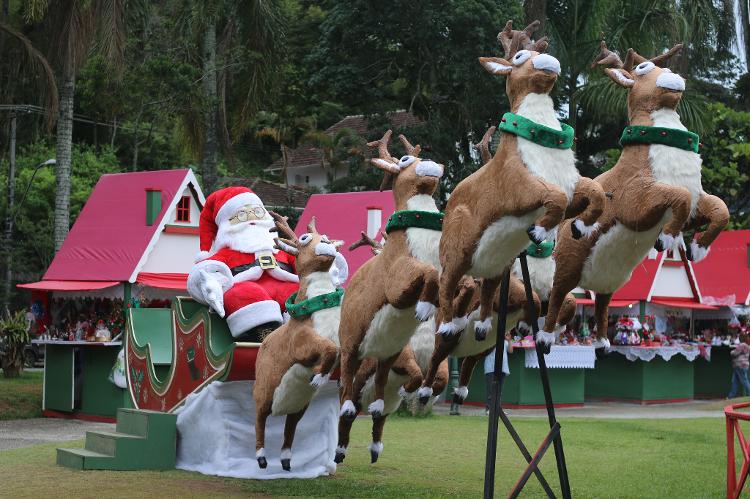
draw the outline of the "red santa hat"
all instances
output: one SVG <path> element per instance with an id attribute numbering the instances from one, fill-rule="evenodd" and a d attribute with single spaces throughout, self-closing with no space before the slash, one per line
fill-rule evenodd
<path id="1" fill-rule="evenodd" d="M 207 258 L 210 254 L 211 249 L 221 223 L 228 220 L 244 205 L 264 206 L 259 197 L 250 189 L 246 187 L 228 187 L 213 192 L 207 198 L 199 219 L 199 229 L 200 251 L 196 258 L 197 261 Z"/>

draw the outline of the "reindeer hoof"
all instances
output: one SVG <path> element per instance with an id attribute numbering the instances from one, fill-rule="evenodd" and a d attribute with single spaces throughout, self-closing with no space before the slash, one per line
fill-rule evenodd
<path id="1" fill-rule="evenodd" d="M 487 335 L 487 331 L 486 330 L 477 328 L 476 330 L 475 328 L 475 340 L 478 341 L 483 341 L 485 340 Z"/>
<path id="2" fill-rule="evenodd" d="M 282 470 L 289 471 L 291 470 L 290 462 L 290 458 L 284 458 L 286 459 L 281 459 Z"/>
<path id="3" fill-rule="evenodd" d="M 370 451 L 371 455 L 371 464 L 372 464 L 376 463 L 379 457 L 379 455 L 375 450 L 372 450 Z"/>
<path id="4" fill-rule="evenodd" d="M 657 252 L 661 252 L 664 251 L 665 248 L 663 243 L 661 239 L 657 239 L 653 246 L 654 248 Z"/>
<path id="5" fill-rule="evenodd" d="M 453 404 L 462 405 L 464 401 L 464 400 L 459 394 L 455 393 L 453 394 L 453 398 L 452 400 Z"/>
<path id="6" fill-rule="evenodd" d="M 369 447 L 371 455 L 371 465 L 378 461 L 379 456 L 383 449 L 383 442 L 372 442 Z"/>
<path id="7" fill-rule="evenodd" d="M 597 359 L 601 359 L 605 357 L 608 353 L 605 347 L 600 347 L 599 348 L 595 348 L 595 355 Z"/>
<path id="8" fill-rule="evenodd" d="M 265 457 L 258 457 L 257 459 L 259 467 L 259 468 L 264 469 L 268 468 L 267 467 L 267 461 Z"/>
<path id="9" fill-rule="evenodd" d="M 345 453 L 343 453 L 338 451 L 335 453 L 334 462 L 337 464 L 341 464 L 344 460 L 346 456 Z"/>
<path id="10" fill-rule="evenodd" d="M 433 393 L 432 387 L 428 386 L 421 386 L 417 392 L 420 404 L 425 405 L 429 402 L 429 400 Z"/>

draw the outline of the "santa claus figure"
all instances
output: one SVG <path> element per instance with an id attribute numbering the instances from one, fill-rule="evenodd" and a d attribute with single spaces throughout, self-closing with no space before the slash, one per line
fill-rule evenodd
<path id="1" fill-rule="evenodd" d="M 285 300 L 299 288 L 295 267 L 295 257 L 274 247 L 275 224 L 259 197 L 246 187 L 229 187 L 217 191 L 208 196 L 200 218 L 199 227 L 201 255 L 189 274 L 187 288 L 190 295 L 199 302 L 207 305 L 226 320 L 231 333 L 237 340 L 258 341 L 281 324 Z"/>

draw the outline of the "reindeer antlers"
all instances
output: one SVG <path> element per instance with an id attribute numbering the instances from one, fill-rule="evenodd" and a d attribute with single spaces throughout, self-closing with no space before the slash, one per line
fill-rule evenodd
<path id="1" fill-rule="evenodd" d="M 604 39 L 604 36 L 602 32 L 602 38 L 600 44 L 600 52 L 591 64 L 591 68 L 595 68 L 598 64 L 606 67 L 623 68 L 623 63 L 618 54 L 609 50 Z"/>
<path id="2" fill-rule="evenodd" d="M 482 159 L 483 163 L 488 163 L 491 159 L 491 153 L 489 149 L 489 144 L 496 129 L 496 126 L 491 126 L 485 133 L 481 141 L 474 146 L 480 152 Z"/>
<path id="3" fill-rule="evenodd" d="M 651 59 L 651 62 L 660 67 L 664 67 L 668 63 L 669 59 L 680 52 L 683 48 L 683 44 L 679 43 L 673 47 L 666 52 L 662 54 Z"/>
<path id="4" fill-rule="evenodd" d="M 296 235 L 289 225 L 288 222 L 288 218 L 277 213 L 269 210 L 269 213 L 275 221 L 276 228 L 280 235 L 285 237 L 281 237 L 273 238 L 278 248 L 286 252 L 294 255 L 298 254 L 299 241 Z"/>
<path id="5" fill-rule="evenodd" d="M 421 145 L 413 146 L 402 133 L 398 138 L 404 147 L 408 155 L 417 156 L 421 153 Z"/>
<path id="6" fill-rule="evenodd" d="M 390 161 L 394 161 L 388 150 L 388 144 L 390 140 L 392 134 L 392 130 L 387 130 L 381 139 L 367 143 L 368 147 L 378 147 L 379 158 Z"/>
<path id="7" fill-rule="evenodd" d="M 504 50 L 504 57 L 509 60 L 515 53 L 522 49 L 544 52 L 549 44 L 546 36 L 534 42 L 531 37 L 539 27 L 541 23 L 537 20 L 528 25 L 523 31 L 513 30 L 512 24 L 512 20 L 508 20 L 502 31 L 498 34 L 497 39 Z"/>
<path id="8" fill-rule="evenodd" d="M 373 254 L 378 254 L 382 250 L 383 246 L 382 244 L 368 236 L 366 232 L 362 231 L 361 234 L 361 238 L 357 241 L 353 243 L 349 246 L 349 251 L 352 251 L 362 246 L 369 245 Z"/>

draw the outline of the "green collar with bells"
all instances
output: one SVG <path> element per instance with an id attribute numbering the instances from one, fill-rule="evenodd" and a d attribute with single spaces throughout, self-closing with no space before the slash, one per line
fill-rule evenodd
<path id="1" fill-rule="evenodd" d="M 658 144 L 665 145 L 697 153 L 699 152 L 700 143 L 698 134 L 688 131 L 671 128 L 646 126 L 629 126 L 624 129 L 619 143 L 624 146 L 628 144 Z"/>
<path id="2" fill-rule="evenodd" d="M 574 129 L 570 126 L 560 121 L 561 131 L 535 122 L 529 119 L 514 113 L 508 112 L 504 114 L 498 127 L 502 131 L 518 136 L 545 147 L 559 149 L 570 149 L 574 142 Z"/>
<path id="3" fill-rule="evenodd" d="M 315 312 L 329 308 L 340 306 L 344 292 L 344 288 L 338 288 L 335 291 L 304 300 L 295 304 L 294 302 L 297 296 L 298 292 L 293 293 L 285 302 L 285 307 L 290 316 L 294 318 L 298 318 L 309 315 Z"/>
<path id="4" fill-rule="evenodd" d="M 442 231 L 442 225 L 444 214 L 441 212 L 433 212 L 414 210 L 395 211 L 389 218 L 386 225 L 385 232 L 389 233 L 395 230 L 404 230 L 408 228 L 420 228 L 438 231 Z"/>
<path id="5" fill-rule="evenodd" d="M 544 241 L 538 244 L 530 243 L 526 250 L 527 256 L 534 258 L 546 258 L 552 255 L 553 251 L 555 247 L 555 241 Z"/>

